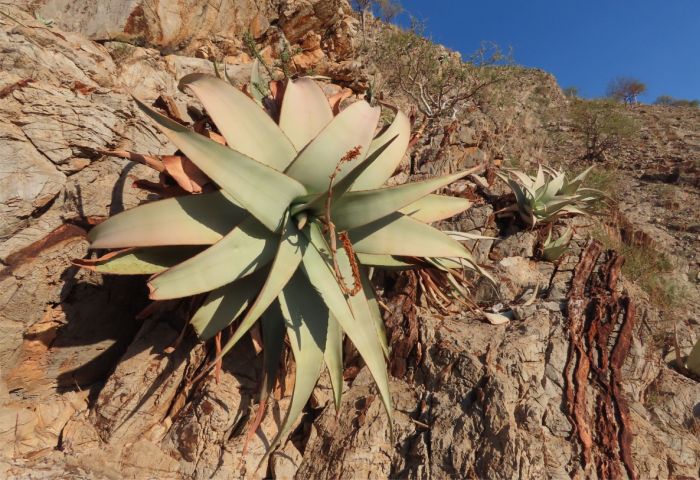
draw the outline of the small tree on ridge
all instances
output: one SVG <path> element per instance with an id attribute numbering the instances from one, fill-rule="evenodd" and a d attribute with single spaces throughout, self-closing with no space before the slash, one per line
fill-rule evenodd
<path id="1" fill-rule="evenodd" d="M 612 80 L 608 86 L 607 95 L 611 98 L 623 102 L 627 105 L 635 104 L 638 103 L 638 96 L 646 91 L 646 85 L 637 79 L 626 77 L 619 77 Z"/>

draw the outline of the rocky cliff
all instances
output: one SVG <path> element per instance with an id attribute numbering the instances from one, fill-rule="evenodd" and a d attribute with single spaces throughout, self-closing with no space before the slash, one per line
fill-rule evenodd
<path id="1" fill-rule="evenodd" d="M 254 411 L 261 366 L 252 344 L 241 345 L 225 360 L 220 378 L 190 383 L 209 350 L 186 329 L 188 305 L 174 301 L 149 310 L 143 278 L 106 277 L 74 266 L 70 261 L 87 256 L 86 231 L 104 218 L 154 197 L 133 185 L 136 179 L 156 179 L 145 166 L 103 154 L 114 149 L 169 155 L 175 149 L 138 112 L 129 94 L 178 112 L 187 122 L 197 102 L 176 88 L 179 77 L 192 72 L 214 73 L 213 60 L 223 60 L 230 76 L 241 84 L 250 74 L 250 58 L 244 47 L 244 32 L 250 32 L 264 58 L 275 61 L 287 47 L 293 49 L 292 68 L 315 71 L 362 94 L 363 66 L 357 59 L 359 24 L 345 0 L 273 0 L 268 2 L 23 0 L 0 4 L 0 472 L 3 478 L 469 478 L 697 478 L 700 474 L 700 383 L 674 368 L 674 343 L 683 354 L 697 340 L 699 315 L 698 168 L 700 157 L 700 115 L 693 109 L 643 106 L 630 111 L 642 125 L 640 137 L 626 145 L 614 166 L 602 166 L 598 181 L 614 198 L 611 209 L 596 217 L 565 221 L 576 228 L 576 238 L 564 260 L 555 264 L 538 259 L 539 233 L 496 222 L 492 212 L 508 198 L 503 185 L 475 176 L 457 186 L 475 205 L 445 226 L 495 237 L 474 245 L 476 255 L 498 278 L 498 293 L 477 282 L 471 291 L 484 308 L 497 304 L 513 313 L 510 322 L 494 326 L 473 312 L 431 309 L 417 278 L 407 274 L 379 279 L 393 351 L 391 366 L 396 415 L 392 433 L 368 372 L 350 360 L 346 370 L 347 395 L 338 414 L 331 406 L 328 380 L 323 378 L 294 434 L 260 469 L 256 468 L 290 398 L 284 388 L 244 455 L 246 427 Z M 504 67 L 503 79 L 478 106 L 453 119 L 440 119 L 419 135 L 397 181 L 482 162 L 491 165 L 544 163 L 579 170 L 579 141 L 566 115 L 567 101 L 552 76 L 538 70 Z M 662 256 L 671 266 L 659 274 L 680 293 L 665 295 L 663 303 L 630 265 L 635 256 Z M 410 108 L 408 100 L 397 94 L 386 99 Z"/>

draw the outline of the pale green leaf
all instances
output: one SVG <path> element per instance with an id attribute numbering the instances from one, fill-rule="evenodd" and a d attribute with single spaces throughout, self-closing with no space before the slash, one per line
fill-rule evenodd
<path id="1" fill-rule="evenodd" d="M 405 154 L 410 138 L 410 131 L 411 127 L 409 118 L 403 113 L 397 110 L 393 122 L 373 140 L 369 148 L 368 156 L 384 145 L 391 139 L 395 137 L 397 138 L 358 179 L 352 186 L 352 190 L 368 190 L 378 188 L 384 184 L 392 175 L 399 165 Z"/>
<path id="2" fill-rule="evenodd" d="M 110 218 L 93 228 L 88 235 L 88 239 L 91 243 L 91 248 L 114 248 L 160 246 L 165 245 L 211 245 L 219 240 L 245 218 L 249 215 L 245 210 L 235 205 L 220 192 L 215 192 L 196 195 L 190 195 L 151 202 L 120 213 Z"/>
<path id="3" fill-rule="evenodd" d="M 320 133 L 323 128 L 333 120 L 333 115 L 328 100 L 319 85 L 314 81 L 308 78 L 301 78 L 297 80 L 287 82 L 284 93 L 280 114 L 279 126 L 293 144 L 297 151 L 300 151 Z"/>
<path id="4" fill-rule="evenodd" d="M 402 208 L 400 212 L 410 216 L 415 219 L 424 223 L 430 223 L 453 217 L 466 210 L 471 206 L 471 202 L 464 198 L 430 194 Z"/>
<path id="5" fill-rule="evenodd" d="M 218 242 L 198 255 L 152 278 L 149 283 L 152 299 L 165 299 L 178 298 L 210 291 L 234 281 L 259 269 L 273 258 L 279 237 L 271 233 L 262 225 L 253 218 L 249 218 Z"/>
<path id="6" fill-rule="evenodd" d="M 378 337 L 386 359 L 388 360 L 390 354 L 388 342 L 386 334 L 386 330 L 377 298 L 369 277 L 366 268 L 361 267 L 360 270 L 363 292 L 366 298 L 371 318 L 374 322 Z"/>
<path id="7" fill-rule="evenodd" d="M 570 182 L 565 181 L 564 185 L 561 190 L 560 194 L 575 194 L 587 176 L 594 167 L 593 165 L 582 172 Z"/>
<path id="8" fill-rule="evenodd" d="M 295 180 L 260 162 L 187 129 L 181 125 L 156 112 L 137 100 L 140 108 L 156 122 L 163 133 L 189 157 L 203 172 L 220 185 L 222 189 L 253 215 L 271 231 L 277 231 L 281 226 L 284 213 L 293 199 L 306 193 L 304 187 Z M 207 77 L 213 81 L 220 82 L 223 86 L 228 84 L 213 77 Z M 248 101 L 257 109 L 254 103 L 246 97 Z"/>
<path id="9" fill-rule="evenodd" d="M 285 226 L 276 255 L 266 280 L 258 296 L 240 323 L 233 336 L 229 339 L 219 355 L 219 359 L 228 352 L 252 326 L 277 297 L 299 266 L 307 243 L 306 237 L 300 234 L 291 218 L 287 214 Z"/>
<path id="10" fill-rule="evenodd" d="M 130 275 L 139 275 L 159 273 L 201 252 L 203 247 L 199 246 L 169 246 L 161 247 L 129 249 L 110 253 L 96 259 L 77 259 L 72 262 L 83 268 L 105 274 Z"/>
<path id="11" fill-rule="evenodd" d="M 389 416 L 392 416 L 391 400 L 383 348 L 377 334 L 376 329 L 371 319 L 369 323 L 358 320 L 353 314 L 347 300 L 339 286 L 328 260 L 323 254 L 324 246 L 318 246 L 313 240 L 307 249 L 302 262 L 302 269 L 307 276 L 354 345 L 367 365 L 378 387 L 383 402 Z M 313 223 L 310 227 L 312 236 L 316 238 L 321 234 L 319 226 Z"/>
<path id="12" fill-rule="evenodd" d="M 332 187 L 332 202 L 343 195 L 349 190 L 353 183 L 372 163 L 386 149 L 391 145 L 395 138 L 392 138 L 384 145 L 373 152 L 344 177 L 339 180 L 336 179 Z M 292 214 L 295 215 L 304 210 L 309 210 L 313 212 L 317 215 L 321 215 L 325 210 L 329 193 L 327 190 L 323 192 L 306 196 L 301 203 L 299 203 L 292 208 Z"/>
<path id="13" fill-rule="evenodd" d="M 285 323 L 296 365 L 295 383 L 291 402 L 279 432 L 271 444 L 272 449 L 283 439 L 287 436 L 294 422 L 298 418 L 311 395 L 320 375 L 324 359 L 323 353 L 326 343 L 328 324 L 327 319 L 328 312 L 325 306 L 314 299 L 315 295 L 308 296 L 308 292 L 313 292 L 313 288 L 299 272 L 292 277 L 291 281 L 286 285 L 279 298 L 279 304 Z"/>
<path id="14" fill-rule="evenodd" d="M 394 257 L 389 255 L 375 254 L 357 253 L 357 257 L 361 264 L 371 266 L 376 266 L 388 269 L 402 270 L 415 268 L 417 263 L 412 263 L 399 257 Z"/>
<path id="15" fill-rule="evenodd" d="M 211 338 L 238 318 L 254 300 L 265 280 L 267 269 L 262 269 L 250 275 L 239 279 L 209 293 L 204 303 L 193 316 L 190 322 L 201 340 L 207 340 Z"/>
<path id="16" fill-rule="evenodd" d="M 341 179 L 357 165 L 363 161 L 367 155 L 379 114 L 379 108 L 373 108 L 364 101 L 358 101 L 344 110 L 331 121 L 299 154 L 286 171 L 287 175 L 301 182 L 311 194 L 328 190 L 329 180 L 341 159 L 355 147 L 360 147 L 360 154 L 353 160 L 345 162 L 336 177 L 337 181 Z"/>
<path id="17" fill-rule="evenodd" d="M 538 167 L 536 178 L 532 186 L 533 190 L 537 191 L 545 185 L 545 174 L 541 164 Z"/>
<path id="18" fill-rule="evenodd" d="M 353 229 L 372 222 L 388 215 L 424 197 L 430 193 L 451 183 L 467 175 L 469 171 L 433 178 L 428 180 L 374 190 L 349 192 L 338 199 L 332 206 L 331 218 L 339 231 Z"/>
<path id="19" fill-rule="evenodd" d="M 552 231 L 550 230 L 543 246 L 543 257 L 549 261 L 556 261 L 567 249 L 573 235 L 573 229 L 569 226 L 566 231 L 556 240 L 552 241 L 551 239 Z"/>
<path id="20" fill-rule="evenodd" d="M 343 371 L 343 338 L 340 326 L 334 316 L 328 312 L 328 329 L 324 353 L 324 360 L 328 370 L 330 377 L 336 411 L 339 411 L 344 386 Z M 319 297 L 316 301 L 323 302 Z"/>
<path id="21" fill-rule="evenodd" d="M 469 251 L 457 241 L 436 229 L 407 216 L 397 213 L 382 218 L 372 223 L 349 231 L 354 250 L 359 253 L 420 257 L 456 257 L 471 258 Z"/>
<path id="22" fill-rule="evenodd" d="M 356 322 L 356 327 L 365 330 L 375 329 L 379 341 L 386 358 L 388 358 L 388 344 L 382 318 L 376 298 L 365 268 L 360 267 L 360 290 L 357 294 L 346 297 Z M 339 249 L 336 253 L 336 258 L 340 272 L 345 282 L 354 284 L 355 280 L 349 259 L 344 249 Z M 330 248 L 317 225 L 312 225 L 309 232 L 312 241 L 315 246 L 326 258 L 330 258 Z"/>
<path id="23" fill-rule="evenodd" d="M 226 140 L 230 148 L 261 163 L 281 172 L 295 158 L 296 152 L 292 144 L 272 118 L 249 97 L 227 82 L 205 74 L 190 74 L 182 78 L 179 88 L 188 87 L 197 96 Z"/>

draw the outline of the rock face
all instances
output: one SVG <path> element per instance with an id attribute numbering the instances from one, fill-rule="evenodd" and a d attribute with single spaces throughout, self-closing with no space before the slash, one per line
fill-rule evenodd
<path id="1" fill-rule="evenodd" d="M 622 258 L 586 237 L 594 234 L 593 220 L 567 220 L 578 232 L 568 255 L 556 265 L 538 259 L 541 231 L 527 231 L 494 221 L 493 213 L 508 199 L 501 184 L 477 176 L 451 187 L 474 202 L 472 209 L 443 227 L 497 237 L 473 243 L 475 255 L 498 279 L 497 291 L 481 281 L 472 288 L 477 301 L 510 310 L 511 321 L 494 326 L 470 311 L 437 312 L 429 308 L 419 282 L 409 274 L 376 279 L 389 311 L 384 316 L 392 346 L 391 372 L 395 415 L 392 433 L 368 371 L 348 364 L 346 395 L 338 413 L 333 410 L 328 379 L 323 376 L 305 414 L 286 443 L 258 468 L 289 402 L 290 385 L 280 385 L 257 434 L 246 440 L 246 428 L 255 414 L 261 367 L 252 342 L 240 344 L 225 360 L 217 377 L 193 383 L 211 346 L 200 344 L 184 328 L 193 307 L 187 300 L 149 305 L 142 278 L 107 277 L 75 267 L 70 260 L 87 256 L 86 231 L 103 218 L 153 198 L 152 194 L 132 187 L 135 179 L 157 179 L 146 166 L 102 155 L 104 148 L 168 155 L 175 149 L 138 112 L 129 94 L 176 110 L 186 122 L 198 104 L 176 88 L 179 77 L 192 72 L 214 73 L 212 59 L 227 56 L 229 76 L 242 83 L 251 71 L 241 47 L 242 32 L 250 31 L 266 57 L 277 58 L 283 41 L 304 49 L 293 60 L 300 69 L 320 66 L 341 82 L 353 82 L 356 21 L 345 1 L 288 0 L 224 2 L 216 8 L 212 2 L 31 0 L 2 10 L 10 15 L 0 17 L 0 271 L 0 477 L 5 478 L 200 478 L 697 478 L 700 473 L 699 416 L 700 383 L 679 373 L 668 361 L 674 322 L 683 352 L 698 338 L 697 301 L 684 309 L 660 310 L 645 300 L 645 293 L 620 273 Z M 566 153 L 548 132 L 560 124 L 566 102 L 553 77 L 539 70 L 509 69 L 492 102 L 456 121 L 444 121 L 417 141 L 410 155 L 415 177 L 485 161 L 492 165 L 524 158 L 550 162 Z M 606 222 L 613 233 L 684 253 L 673 258 L 689 298 L 697 299 L 697 236 L 687 229 L 669 227 L 699 195 L 691 181 L 678 183 L 678 210 L 664 208 L 646 180 L 628 171 L 619 183 L 637 185 L 641 193 L 619 204 L 626 221 Z M 661 152 L 669 158 L 693 143 L 700 129 L 694 113 L 677 122 L 678 137 Z M 663 128 L 650 126 L 650 135 L 662 142 Z M 406 180 L 410 170 L 406 165 L 396 181 Z"/>
<path id="2" fill-rule="evenodd" d="M 303 52 L 299 59 L 310 67 L 327 58 L 337 61 L 346 59 L 353 51 L 353 34 L 357 23 L 346 0 L 275 0 L 268 2 L 249 0 L 213 3 L 207 0 L 166 1 L 162 0 L 132 0 L 115 2 L 108 0 L 30 0 L 24 6 L 40 18 L 53 21 L 62 30 L 80 33 L 95 41 L 120 41 L 136 45 L 155 48 L 166 53 L 178 53 L 218 59 L 240 53 L 244 34 L 249 33 L 272 54 L 278 54 L 284 43 L 302 46 Z"/>

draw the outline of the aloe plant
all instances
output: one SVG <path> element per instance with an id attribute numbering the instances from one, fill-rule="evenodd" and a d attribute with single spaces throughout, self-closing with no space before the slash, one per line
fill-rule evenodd
<path id="1" fill-rule="evenodd" d="M 393 187 L 381 187 L 399 165 L 409 142 L 410 126 L 407 116 L 397 110 L 391 124 L 375 135 L 380 110 L 360 100 L 335 116 L 320 86 L 307 77 L 286 83 L 277 123 L 258 103 L 222 79 L 196 74 L 184 77 L 180 85 L 196 94 L 226 142 L 216 142 L 158 113 L 136 99 L 140 108 L 216 187 L 214 191 L 159 200 L 122 212 L 92 229 L 89 235 L 92 249 L 119 249 L 97 259 L 78 262 L 100 272 L 115 274 L 149 274 L 150 299 L 171 299 L 207 293 L 206 300 L 190 321 L 200 339 L 208 340 L 236 321 L 236 327 L 212 365 L 230 350 L 260 318 L 262 331 L 265 371 L 263 397 L 268 393 L 286 333 L 296 362 L 296 379 L 289 409 L 271 449 L 286 435 L 312 393 L 324 365 L 329 371 L 336 409 L 342 398 L 342 335 L 346 334 L 362 356 L 375 380 L 389 416 L 392 410 L 386 366 L 388 348 L 380 312 L 368 275 L 367 266 L 426 265 L 446 271 L 465 267 L 480 271 L 467 249 L 458 241 L 428 224 L 457 214 L 469 207 L 468 200 L 430 193 L 470 173 L 464 172 Z"/>
<path id="2" fill-rule="evenodd" d="M 573 229 L 569 226 L 566 231 L 556 240 L 552 240 L 552 228 L 549 229 L 547 237 L 543 243 L 542 248 L 542 252 L 543 258 L 550 262 L 554 262 L 560 258 L 566 250 L 573 236 Z"/>
<path id="3" fill-rule="evenodd" d="M 564 172 L 559 172 L 550 168 L 544 168 L 540 165 L 536 176 L 533 177 L 517 169 L 511 169 L 498 173 L 499 177 L 507 183 L 515 195 L 516 203 L 500 212 L 517 212 L 524 221 L 532 226 L 538 223 L 549 223 L 564 215 L 571 214 L 587 214 L 587 207 L 604 196 L 600 191 L 588 188 L 581 188 L 582 184 L 592 167 L 588 168 L 571 181 L 567 179 Z"/>

